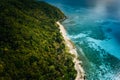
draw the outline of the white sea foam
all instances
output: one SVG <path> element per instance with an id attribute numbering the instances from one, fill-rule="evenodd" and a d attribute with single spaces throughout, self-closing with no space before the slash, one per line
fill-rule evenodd
<path id="1" fill-rule="evenodd" d="M 95 48 L 98 46 L 102 47 L 100 48 L 103 49 L 107 52 L 116 57 L 120 59 L 120 46 L 114 38 L 106 40 L 98 40 L 88 37 L 87 40 L 91 42 L 95 42 L 93 43 L 97 45 L 94 46 L 93 44 L 94 49 Z"/>
<path id="2" fill-rule="evenodd" d="M 73 35 L 68 35 L 68 37 L 72 39 L 76 39 L 84 37 L 88 36 L 86 35 L 88 34 L 79 33 L 81 34 Z"/>

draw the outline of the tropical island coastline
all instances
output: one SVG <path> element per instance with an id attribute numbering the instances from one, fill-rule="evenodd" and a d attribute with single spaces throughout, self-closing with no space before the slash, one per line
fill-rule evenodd
<path id="1" fill-rule="evenodd" d="M 82 66 L 79 64 L 83 62 L 78 59 L 78 54 L 73 44 L 71 43 L 69 38 L 67 37 L 65 28 L 64 27 L 58 20 L 56 23 L 60 26 L 59 27 L 60 31 L 64 39 L 66 46 L 67 47 L 69 48 L 69 53 L 73 55 L 74 55 L 73 58 L 74 67 L 77 72 L 77 74 L 75 80 L 85 80 L 85 73 Z"/>

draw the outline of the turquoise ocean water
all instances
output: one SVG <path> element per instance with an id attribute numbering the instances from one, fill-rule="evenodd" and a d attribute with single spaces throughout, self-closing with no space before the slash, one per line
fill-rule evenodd
<path id="1" fill-rule="evenodd" d="M 81 60 L 83 61 L 83 64 L 82 65 L 85 71 L 86 75 L 86 80 L 120 80 L 120 4 L 119 6 L 120 2 L 119 0 L 45 0 L 48 2 L 56 6 L 62 10 L 68 18 L 62 23 L 64 26 L 67 32 L 67 36 L 72 40 L 76 47 Z"/>

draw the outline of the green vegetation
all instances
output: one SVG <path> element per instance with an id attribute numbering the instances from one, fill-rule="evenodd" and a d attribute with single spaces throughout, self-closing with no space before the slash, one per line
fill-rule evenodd
<path id="1" fill-rule="evenodd" d="M 72 80 L 75 78 L 75 74 L 74 65 L 72 61 L 71 55 L 65 50 L 65 46 L 63 42 L 63 39 L 59 31 L 59 29 L 55 22 L 60 19 L 64 18 L 65 17 L 63 13 L 58 9 L 57 8 L 46 3 L 41 1 L 38 2 L 34 0 L 1 0 L 0 3 L 0 80 Z"/>

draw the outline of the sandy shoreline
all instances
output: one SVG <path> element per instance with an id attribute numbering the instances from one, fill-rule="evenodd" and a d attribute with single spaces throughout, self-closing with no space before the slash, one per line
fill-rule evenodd
<path id="1" fill-rule="evenodd" d="M 63 25 L 58 21 L 59 22 L 56 22 L 59 26 L 60 31 L 65 41 L 66 46 L 69 48 L 69 52 L 74 55 L 73 60 L 74 65 L 75 69 L 77 72 L 77 74 L 75 80 L 85 80 L 85 73 L 81 65 L 79 64 L 82 63 L 78 58 L 78 54 L 72 43 L 71 44 L 70 40 L 66 35 L 66 30 L 65 30 Z"/>

